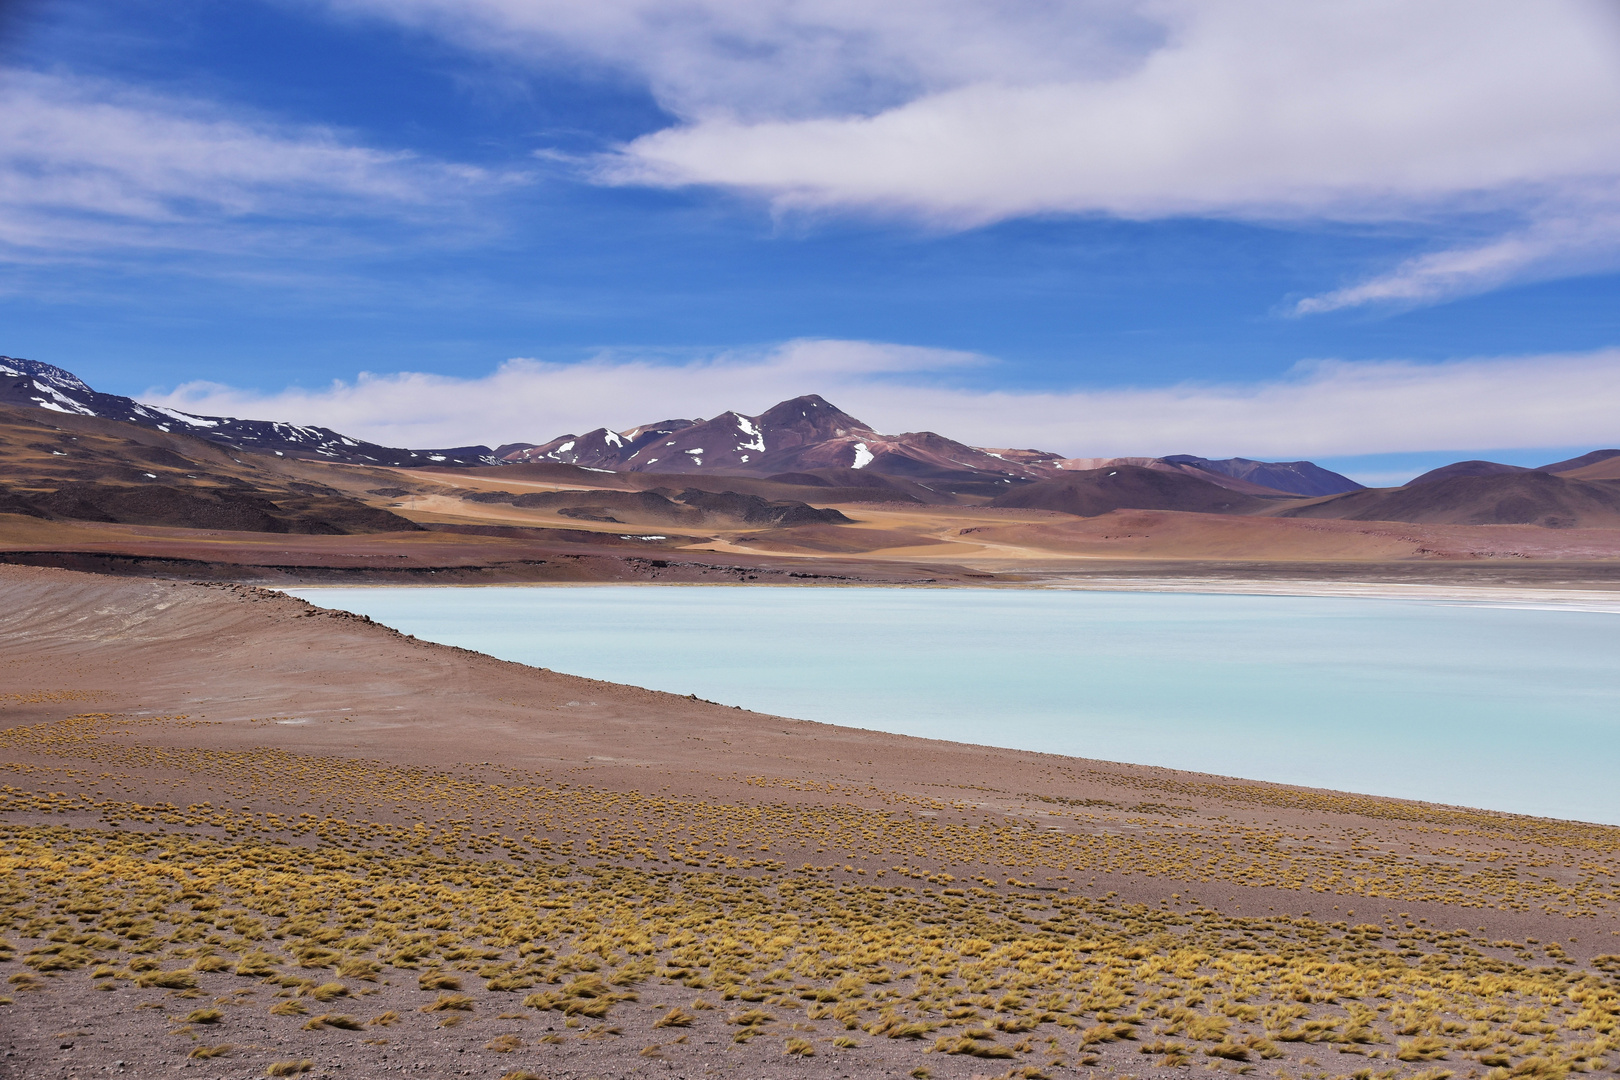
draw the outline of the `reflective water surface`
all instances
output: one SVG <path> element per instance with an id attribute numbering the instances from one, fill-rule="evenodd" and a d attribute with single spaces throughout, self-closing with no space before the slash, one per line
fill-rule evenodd
<path id="1" fill-rule="evenodd" d="M 564 672 L 661 689 L 781 715 L 914 735 L 1620 824 L 1620 614 L 1493 604 L 1309 597 L 1021 590 L 658 586 L 518 587 L 461 588 L 326 588 L 290 590 L 319 605 L 357 611 L 406 633 Z"/>

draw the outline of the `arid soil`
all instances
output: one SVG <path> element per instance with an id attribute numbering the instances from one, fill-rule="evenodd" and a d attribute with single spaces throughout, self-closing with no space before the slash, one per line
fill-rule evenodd
<path id="1" fill-rule="evenodd" d="M 1432 525 L 1243 517 L 1166 511 L 1117 511 L 1090 519 L 1048 511 L 885 504 L 843 505 L 850 522 L 762 529 L 734 527 L 679 530 L 657 522 L 598 522 L 567 518 L 553 510 L 467 502 L 452 493 L 396 500 L 397 512 L 425 526 L 424 531 L 325 536 L 40 519 L 0 513 L 0 563 L 57 567 L 112 574 L 262 584 L 365 582 L 400 584 L 630 581 L 768 583 L 1026 583 L 1066 578 L 1202 576 L 1213 565 L 1254 580 L 1355 577 L 1370 580 L 1495 582 L 1507 580 L 1579 586 L 1620 582 L 1620 529 L 1554 529 L 1531 526 Z"/>
<path id="2" fill-rule="evenodd" d="M 390 1076 L 1160 1076 L 1212 1070 L 1284 1077 L 1553 1079 L 1609 1066 L 1620 1029 L 1620 829 L 893 736 L 747 713 L 711 703 L 547 672 L 415 640 L 363 619 L 249 587 L 103 578 L 59 570 L 0 566 L 0 1076 Z"/>

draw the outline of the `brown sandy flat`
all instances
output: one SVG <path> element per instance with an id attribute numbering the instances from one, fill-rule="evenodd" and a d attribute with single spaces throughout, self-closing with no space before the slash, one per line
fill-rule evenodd
<path id="1" fill-rule="evenodd" d="M 1411 524 L 1241 517 L 1161 511 L 1123 511 L 1083 519 L 1047 511 L 864 505 L 845 508 L 853 523 L 776 529 L 732 528 L 695 536 L 665 527 L 600 523 L 432 495 L 397 511 L 424 523 L 428 530 L 347 536 L 307 536 L 82 522 L 57 522 L 0 513 L 0 561 L 133 575 L 275 584 L 302 582 L 456 583 L 546 581 L 1021 583 L 1067 576 L 1197 576 L 1203 563 L 1242 565 L 1255 580 L 1339 575 L 1345 565 L 1372 579 L 1453 581 L 1460 575 L 1490 580 L 1522 574 L 1574 584 L 1601 584 L 1620 576 L 1620 530 Z"/>
<path id="2" fill-rule="evenodd" d="M 309 1062 L 313 1075 L 762 1076 L 1179 1074 L 1189 1067 L 1285 1076 L 1558 1077 L 1604 1061 L 1620 1019 L 1620 829 L 880 734 L 786 719 L 535 669 L 405 637 L 366 620 L 261 590 L 0 567 L 0 942 L 2 1076 L 170 1075 L 261 1076 L 274 1062 Z"/>

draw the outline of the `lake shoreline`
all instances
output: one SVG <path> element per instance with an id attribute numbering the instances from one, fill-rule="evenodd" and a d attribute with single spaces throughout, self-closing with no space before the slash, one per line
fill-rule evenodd
<path id="1" fill-rule="evenodd" d="M 1620 808 L 1595 761 L 1620 750 L 1612 715 L 1620 710 L 1620 685 L 1610 657 L 1620 646 L 1616 596 L 1436 587 L 1282 587 L 1268 593 L 1224 582 L 1172 582 L 1162 589 L 1125 588 L 1117 582 L 1099 586 L 947 589 L 597 586 L 591 588 L 309 589 L 291 593 L 326 607 L 351 610 L 427 640 L 612 682 L 683 694 L 763 713 L 895 734 L 1191 770 L 1620 824 Z M 1587 751 L 1566 762 L 1566 746 Z"/>
<path id="2" fill-rule="evenodd" d="M 1289 1017 L 1327 1031 L 1355 1022 L 1354 1060 L 1404 1078 L 1425 1072 L 1402 1048 L 1404 1014 L 1356 1013 L 1310 979 L 1353 979 L 1358 1006 L 1388 986 L 1397 1010 L 1433 991 L 1446 1024 L 1507 1003 L 1574 1017 L 1620 935 L 1620 828 L 908 736 L 789 719 L 491 658 L 270 591 L 0 567 L 0 637 L 8 667 L 0 721 L 8 779 L 0 804 L 15 883 L 0 971 L 16 1075 L 114 1068 L 155 1076 L 215 1053 L 230 1075 L 262 1075 L 272 1062 L 342 1063 L 344 1075 L 382 1075 L 412 1061 L 435 1073 L 599 1075 L 731 1073 L 758 1076 L 906 1075 L 925 1066 L 940 1080 L 970 1080 L 988 1053 L 1019 1069 L 1142 1074 L 1147 1035 L 1116 1026 L 1159 1000 L 1118 972 L 1174 972 L 1187 999 L 1283 1001 Z M 1247 1060 L 1268 1080 L 1315 1070 L 1321 1043 L 1284 1038 L 1241 1008 L 1180 1039 L 1189 1060 Z M 1572 1027 L 1536 1052 L 1577 1054 L 1591 1036 Z M 1463 1066 L 1479 1052 L 1446 1042 L 1432 1047 Z M 1489 972 L 1489 993 L 1472 990 L 1475 970 Z"/>
<path id="3" fill-rule="evenodd" d="M 1441 582 L 1334 581 L 1295 579 L 1204 577 L 1128 577 L 1100 579 L 1089 575 L 1056 575 L 1032 580 L 988 583 L 846 583 L 632 582 L 515 582 L 461 583 L 453 582 L 284 584 L 266 587 L 290 593 L 354 589 L 591 589 L 624 587 L 741 589 L 782 588 L 829 590 L 848 589 L 941 590 L 1054 590 L 1268 596 L 1334 597 L 1400 600 L 1444 600 L 1485 603 L 1546 604 L 1577 609 L 1620 613 L 1620 583 L 1611 589 L 1578 584 L 1563 588 L 1502 585 L 1463 585 Z"/>

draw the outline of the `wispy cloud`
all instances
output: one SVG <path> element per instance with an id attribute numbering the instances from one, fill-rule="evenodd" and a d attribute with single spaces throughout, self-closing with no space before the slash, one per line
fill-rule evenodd
<path id="1" fill-rule="evenodd" d="M 963 385 L 963 378 L 994 360 L 972 354 L 858 341 L 803 340 L 756 351 L 735 351 L 678 363 L 612 354 L 574 365 L 513 359 L 485 377 L 466 379 L 419 373 L 370 374 L 323 388 L 261 393 L 202 382 L 147 395 L 147 400 L 192 411 L 320 423 L 383 443 L 423 447 L 547 439 L 603 426 L 618 429 L 674 416 L 708 416 L 729 408 L 753 414 L 784 398 L 814 391 L 883 431 L 931 430 L 979 445 L 1037 447 L 1077 456 L 1195 453 L 1263 457 L 1334 456 L 1490 447 L 1500 448 L 1614 444 L 1620 437 L 1612 403 L 1620 398 L 1620 351 L 1462 360 L 1446 363 L 1318 361 L 1300 365 L 1284 378 L 1251 383 L 1147 388 L 988 392 Z"/>
<path id="2" fill-rule="evenodd" d="M 1414 306 L 1487 291 L 1512 282 L 1554 278 L 1583 272 L 1604 270 L 1620 264 L 1620 193 L 1598 198 L 1567 197 L 1532 212 L 1528 224 L 1482 243 L 1452 247 L 1411 258 L 1385 273 L 1318 296 L 1304 298 L 1294 305 L 1294 314 L 1307 315 L 1373 304 Z"/>
<path id="3" fill-rule="evenodd" d="M 0 248 L 28 258 L 41 252 L 72 253 L 119 246 L 232 249 L 252 235 L 285 248 L 308 240 L 295 228 L 299 223 L 382 218 L 428 220 L 459 194 L 498 181 L 480 170 L 355 144 L 331 129 L 289 126 L 231 116 L 215 104 L 156 95 L 105 81 L 14 71 L 0 81 Z"/>
<path id="4" fill-rule="evenodd" d="M 553 69 L 563 65 L 610 67 L 646 85 L 673 114 L 690 119 L 719 116 L 753 119 L 872 113 L 926 94 L 977 82 L 1031 84 L 1118 72 L 1164 33 L 1151 10 L 1132 0 L 1095 0 L 1085 4 L 1046 2 L 1009 4 L 995 0 L 893 0 L 880 4 L 841 0 L 600 0 L 586 4 L 571 0 L 320 0 L 335 13 L 374 15 L 442 36 L 470 48 Z"/>
<path id="5" fill-rule="evenodd" d="M 1120 0 L 1086 5 L 953 0 L 858 4 L 843 0 L 685 0 L 677 4 L 635 0 L 326 0 L 333 8 L 371 12 L 433 30 L 471 46 L 548 64 L 569 61 L 611 65 L 643 81 L 679 121 L 630 142 L 599 161 L 593 175 L 603 183 L 661 186 L 708 185 L 754 193 L 784 212 L 894 214 L 956 229 L 1032 214 L 1098 214 L 1141 219 L 1188 215 L 1271 222 L 1365 221 L 1410 223 L 1415 234 L 1444 238 L 1457 215 L 1496 214 L 1500 233 L 1490 240 L 1449 247 L 1297 306 L 1300 315 L 1371 303 L 1428 303 L 1522 279 L 1620 264 L 1620 19 L 1604 0 L 1439 0 L 1429 3 L 1300 4 L 1286 0 Z"/>

